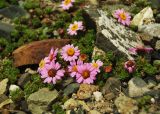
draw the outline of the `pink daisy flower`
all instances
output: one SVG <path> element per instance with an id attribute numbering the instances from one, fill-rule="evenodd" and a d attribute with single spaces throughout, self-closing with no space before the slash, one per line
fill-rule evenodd
<path id="1" fill-rule="evenodd" d="M 114 16 L 114 17 L 118 19 L 118 22 L 123 23 L 121 24 L 125 25 L 129 26 L 130 25 L 131 15 L 130 17 L 129 13 L 125 12 L 123 9 L 119 9 L 115 11 Z"/>
<path id="2" fill-rule="evenodd" d="M 77 35 L 77 31 L 79 30 L 83 30 L 84 26 L 83 28 L 83 24 L 82 21 L 77 21 L 79 22 L 75 21 L 72 25 L 71 23 L 69 27 L 67 30 L 69 35 Z"/>
<path id="3" fill-rule="evenodd" d="M 128 60 L 130 61 L 125 62 L 124 67 L 129 73 L 132 73 L 135 69 L 135 62 L 132 60 Z"/>
<path id="4" fill-rule="evenodd" d="M 96 78 L 97 73 L 94 69 L 90 63 L 85 63 L 87 64 L 79 65 L 77 68 L 78 72 L 76 76 L 76 79 L 78 83 L 83 83 L 92 84 Z"/>
<path id="5" fill-rule="evenodd" d="M 91 64 L 93 65 L 91 66 L 95 68 L 94 69 L 98 72 L 100 72 L 100 67 L 103 66 L 103 62 L 99 60 L 95 61 L 94 60 Z"/>
<path id="6" fill-rule="evenodd" d="M 136 55 L 138 53 L 149 53 L 154 50 L 153 49 L 153 48 L 146 47 L 142 46 L 140 46 L 133 48 L 129 48 L 129 52 L 132 54 Z"/>
<path id="7" fill-rule="evenodd" d="M 73 4 L 72 3 L 76 0 L 66 0 L 62 1 L 62 4 L 60 5 L 64 10 L 68 10 L 69 8 L 73 6 Z"/>
<path id="8" fill-rule="evenodd" d="M 78 47 L 74 47 L 72 43 L 71 45 L 69 44 L 67 45 L 62 48 L 61 54 L 62 58 L 66 61 L 73 61 L 77 59 L 78 59 L 78 57 L 80 54 L 80 49 L 79 51 Z"/>
<path id="9" fill-rule="evenodd" d="M 58 54 L 58 49 L 54 50 L 55 49 L 51 48 L 50 52 L 48 56 L 48 58 L 47 56 L 44 60 L 48 63 L 52 61 L 55 61 L 56 60 L 57 52 Z"/>
<path id="10" fill-rule="evenodd" d="M 45 79 L 44 80 L 44 83 L 51 83 L 56 84 L 56 81 L 59 80 L 64 76 L 65 70 L 59 68 L 62 66 L 57 62 L 54 61 L 50 62 L 51 63 L 45 65 L 45 67 L 41 70 L 40 75 L 41 73 L 41 78 Z"/>
<path id="11" fill-rule="evenodd" d="M 77 66 L 84 64 L 83 63 L 83 61 L 79 60 L 78 59 L 76 63 L 76 61 L 72 61 L 70 62 L 70 66 L 68 66 L 68 71 L 70 72 L 70 76 L 73 77 L 75 77 L 77 75 L 78 71 Z"/>

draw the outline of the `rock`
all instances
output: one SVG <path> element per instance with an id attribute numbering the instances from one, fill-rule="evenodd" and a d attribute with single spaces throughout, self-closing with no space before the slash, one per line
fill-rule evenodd
<path id="1" fill-rule="evenodd" d="M 14 18 L 23 16 L 27 15 L 27 12 L 21 7 L 16 6 L 12 5 L 9 5 L 11 6 L 1 9 L 0 10 L 0 14 L 4 15 L 6 17 L 14 19 Z"/>
<path id="2" fill-rule="evenodd" d="M 137 107 L 138 104 L 135 100 L 130 98 L 123 95 L 121 95 L 117 98 L 116 98 L 114 102 L 116 106 L 118 109 L 119 113 L 124 114 L 134 114 L 138 113 L 138 105 Z"/>
<path id="3" fill-rule="evenodd" d="M 105 52 L 97 47 L 95 46 L 93 50 L 92 57 L 93 58 L 97 56 L 100 56 L 105 57 Z"/>
<path id="4" fill-rule="evenodd" d="M 156 43 L 155 48 L 156 50 L 160 50 L 160 41 L 159 39 Z"/>
<path id="5" fill-rule="evenodd" d="M 62 86 L 65 87 L 72 83 L 73 81 L 74 83 L 74 79 L 72 77 L 68 77 L 67 79 L 63 81 Z"/>
<path id="6" fill-rule="evenodd" d="M 0 103 L 1 103 L 8 99 L 8 96 L 7 96 L 3 94 L 1 94 L 0 97 Z"/>
<path id="7" fill-rule="evenodd" d="M 160 82 L 160 75 L 156 75 L 156 80 L 159 84 Z"/>
<path id="8" fill-rule="evenodd" d="M 63 92 L 64 92 L 64 95 L 67 96 L 77 91 L 78 90 L 80 85 L 77 83 L 73 83 L 71 84 L 70 84 L 65 88 Z"/>
<path id="9" fill-rule="evenodd" d="M 97 102 L 102 100 L 103 98 L 102 93 L 98 91 L 94 92 L 93 93 L 94 97 Z"/>
<path id="10" fill-rule="evenodd" d="M 160 39 L 160 24 L 157 23 L 153 24 L 143 25 L 138 28 L 138 31 L 141 32 L 149 34 L 150 36 L 157 37 Z"/>
<path id="11" fill-rule="evenodd" d="M 156 86 L 158 84 L 153 80 L 148 80 L 148 85 L 147 86 L 148 88 L 152 88 Z"/>
<path id="12" fill-rule="evenodd" d="M 130 54 L 128 50 L 130 48 L 135 47 L 139 45 L 143 45 L 143 44 L 138 34 L 128 29 L 124 26 L 120 24 L 115 22 L 115 19 L 111 18 L 110 18 L 105 14 L 107 13 L 101 10 L 98 10 L 100 16 L 98 20 L 97 26 L 99 27 L 96 41 L 96 46 L 106 52 L 109 51 L 118 52 L 116 53 L 120 56 L 125 56 L 129 59 L 133 59 L 133 58 Z"/>
<path id="13" fill-rule="evenodd" d="M 92 5 L 98 5 L 98 1 L 96 0 L 89 0 Z"/>
<path id="14" fill-rule="evenodd" d="M 102 102 L 87 102 L 87 106 L 88 105 L 90 109 L 95 110 L 96 110 L 102 114 L 107 114 L 105 113 L 110 114 L 113 112 L 113 103 L 108 102 L 104 101 L 100 101 Z"/>
<path id="15" fill-rule="evenodd" d="M 147 7 L 145 8 L 138 13 L 139 14 L 136 14 L 131 22 L 131 25 L 138 26 L 138 27 L 144 24 L 144 21 L 147 19 L 152 19 L 153 17 L 153 12 L 151 8 L 152 7 Z"/>
<path id="16" fill-rule="evenodd" d="M 142 96 L 146 93 L 150 91 L 150 89 L 148 89 L 147 83 L 143 80 L 141 78 L 135 77 L 131 79 L 128 83 L 128 92 L 130 97 L 138 97 Z"/>
<path id="17" fill-rule="evenodd" d="M 40 90 L 36 92 L 31 94 L 28 98 L 27 101 L 28 105 L 28 109 L 34 114 L 42 114 L 42 112 L 46 111 L 48 107 L 49 104 L 55 100 L 58 96 L 58 92 L 55 90 L 51 91 L 50 92 L 48 88 L 44 88 L 40 89 Z"/>
<path id="18" fill-rule="evenodd" d="M 16 85 L 10 85 L 9 90 L 9 92 L 12 92 L 20 89 L 20 87 Z"/>
<path id="19" fill-rule="evenodd" d="M 16 111 L 16 114 L 28 114 L 22 111 Z"/>
<path id="20" fill-rule="evenodd" d="M 12 103 L 14 102 L 10 99 L 7 99 L 1 103 L 0 104 L 0 108 L 2 108 L 2 107 L 11 103 Z"/>
<path id="21" fill-rule="evenodd" d="M 14 29 L 13 25 L 8 24 L 4 23 L 1 23 L 0 21 L 0 36 L 5 38 L 10 39 L 11 35 L 11 33 Z"/>
<path id="22" fill-rule="evenodd" d="M 109 93 L 105 95 L 104 98 L 109 101 L 110 100 L 114 99 L 116 97 L 114 93 Z"/>
<path id="23" fill-rule="evenodd" d="M 81 84 L 79 90 L 78 89 L 77 95 L 78 99 L 86 99 L 91 98 L 91 96 L 93 93 L 94 92 L 98 90 L 100 88 L 98 86 L 86 84 Z"/>
<path id="24" fill-rule="evenodd" d="M 119 91 L 121 87 L 121 83 L 117 78 L 111 77 L 109 78 L 108 78 L 105 84 L 102 88 L 102 90 L 101 90 L 104 95 L 108 94 L 109 93 L 114 93 L 115 95 L 119 94 Z"/>
<path id="25" fill-rule="evenodd" d="M 139 34 L 140 37 L 144 43 L 144 44 L 149 45 L 151 45 L 151 41 L 154 39 L 152 35 L 151 37 L 148 33 L 143 33 Z"/>
<path id="26" fill-rule="evenodd" d="M 0 91 L 0 95 L 4 94 L 6 92 L 7 82 L 8 84 L 8 79 L 6 78 L 7 79 L 3 79 L 0 83 L 0 89 L 1 87 Z"/>
<path id="27" fill-rule="evenodd" d="M 71 40 L 69 39 L 49 39 L 47 40 L 37 41 L 27 44 L 24 45 L 20 47 L 13 52 L 14 64 L 15 67 L 23 66 L 24 65 L 39 64 L 40 61 L 49 54 L 51 47 L 56 48 L 60 48 L 67 44 L 69 44 Z"/>
<path id="28" fill-rule="evenodd" d="M 89 107 L 88 107 L 84 101 L 78 100 L 76 100 L 71 98 L 65 102 L 64 105 L 64 109 L 69 110 L 70 110 L 80 107 L 78 106 L 83 106 L 81 107 L 87 111 L 90 111 Z"/>
<path id="29" fill-rule="evenodd" d="M 27 73 L 32 74 L 37 74 L 37 71 L 35 70 L 30 69 L 32 68 L 28 68 L 24 71 Z"/>
<path id="30" fill-rule="evenodd" d="M 25 73 L 23 74 L 22 74 L 18 80 L 18 85 L 23 88 L 24 88 L 24 86 L 29 80 L 30 82 L 31 76 L 29 73 Z"/>
<path id="31" fill-rule="evenodd" d="M 101 113 L 95 110 L 91 110 L 88 114 L 101 114 Z"/>

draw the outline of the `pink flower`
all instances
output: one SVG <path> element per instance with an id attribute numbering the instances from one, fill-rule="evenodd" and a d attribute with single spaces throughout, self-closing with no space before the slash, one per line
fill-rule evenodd
<path id="1" fill-rule="evenodd" d="M 121 24 L 129 26 L 130 25 L 130 21 L 131 17 L 129 14 L 130 13 L 125 12 L 123 9 L 119 9 L 115 11 L 114 16 L 114 17 L 118 19 L 118 22 L 123 23 Z"/>
<path id="2" fill-rule="evenodd" d="M 78 47 L 74 47 L 72 43 L 71 45 L 69 44 L 67 45 L 62 48 L 61 54 L 62 58 L 66 61 L 73 61 L 77 59 L 78 59 L 78 57 L 80 54 L 80 49 L 79 51 Z"/>
<path id="3" fill-rule="evenodd" d="M 60 5 L 64 10 L 68 10 L 69 8 L 73 6 L 73 4 L 72 3 L 76 0 L 66 0 L 62 1 L 62 4 Z"/>
<path id="4" fill-rule="evenodd" d="M 139 46 L 135 48 L 129 48 L 129 52 L 132 54 L 136 55 L 138 53 L 149 53 L 154 50 L 153 49 L 153 48 L 146 47 L 142 46 Z"/>
<path id="5" fill-rule="evenodd" d="M 75 21 L 72 25 L 71 23 L 69 27 L 67 30 L 69 35 L 77 35 L 77 31 L 79 30 L 83 30 L 84 26 L 83 28 L 83 24 L 82 21 L 77 21 L 79 22 Z"/>
<path id="6" fill-rule="evenodd" d="M 58 54 L 58 49 L 54 50 L 55 49 L 51 48 L 50 52 L 47 58 L 46 56 L 44 60 L 48 63 L 52 61 L 55 61 L 56 60 L 57 52 Z"/>
<path id="7" fill-rule="evenodd" d="M 91 66 L 95 68 L 94 69 L 98 72 L 100 72 L 100 69 L 99 69 L 102 65 L 103 67 L 103 62 L 99 60 L 95 61 L 94 60 L 91 64 L 93 65 Z"/>
<path id="8" fill-rule="evenodd" d="M 78 68 L 78 66 L 83 64 L 83 61 L 79 60 L 78 59 L 76 63 L 76 61 L 72 61 L 70 62 L 70 66 L 68 66 L 68 71 L 70 72 L 70 76 L 73 77 L 75 77 L 77 75 L 78 71 L 77 66 Z"/>
<path id="9" fill-rule="evenodd" d="M 125 61 L 124 68 L 130 73 L 132 73 L 135 69 L 135 62 L 131 60 L 130 60 L 126 62 Z"/>
<path id="10" fill-rule="evenodd" d="M 45 65 L 45 67 L 41 70 L 40 75 L 41 73 L 41 78 L 45 79 L 44 80 L 44 83 L 51 83 L 56 84 L 56 81 L 59 80 L 64 76 L 65 70 L 59 68 L 62 66 L 57 62 L 54 61 L 50 62 L 51 63 Z"/>
<path id="11" fill-rule="evenodd" d="M 76 74 L 76 79 L 78 83 L 83 83 L 92 84 L 96 78 L 97 73 L 94 69 L 90 63 L 85 63 L 87 64 L 80 65 L 77 67 L 78 71 L 77 76 Z"/>

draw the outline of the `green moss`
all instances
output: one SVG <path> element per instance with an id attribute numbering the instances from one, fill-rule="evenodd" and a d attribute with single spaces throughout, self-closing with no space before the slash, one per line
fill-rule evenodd
<path id="1" fill-rule="evenodd" d="M 32 26 L 36 28 L 40 27 L 41 26 L 41 22 L 39 18 L 37 17 L 36 17 L 32 19 Z"/>
<path id="2" fill-rule="evenodd" d="M 41 79 L 39 74 L 35 74 L 31 76 L 31 81 L 27 83 L 24 85 L 24 89 L 25 97 L 28 98 L 30 94 L 31 94 L 35 92 L 44 87 L 48 87 L 49 89 L 53 89 L 54 85 L 50 84 L 44 84 L 42 80 L 43 79 Z"/>
<path id="3" fill-rule="evenodd" d="M 16 68 L 12 66 L 12 61 L 8 59 L 4 59 L 0 61 L 0 72 L 1 76 L 0 74 L 0 80 L 5 79 L 3 78 L 8 78 L 10 83 L 15 83 L 17 80 L 19 74 L 19 70 Z"/>
<path id="4" fill-rule="evenodd" d="M 94 42 L 96 37 L 96 32 L 95 34 L 94 30 L 88 30 L 85 35 L 85 36 L 80 37 L 78 40 L 73 41 L 73 44 L 77 46 L 78 46 L 81 51 L 81 53 L 86 54 L 91 57 L 92 55 L 93 50 L 94 46 Z"/>
<path id="5" fill-rule="evenodd" d="M 24 4 L 24 8 L 28 10 L 30 9 L 34 9 L 39 7 L 40 5 L 40 1 L 38 0 L 25 0 Z"/>
<path id="6" fill-rule="evenodd" d="M 47 14 L 51 14 L 53 11 L 54 10 L 50 7 L 46 7 L 44 10 L 45 13 Z"/>
<path id="7" fill-rule="evenodd" d="M 52 107 L 52 108 L 56 114 L 65 114 L 65 112 L 63 108 L 62 108 L 60 104 L 56 103 L 57 104 L 53 104 Z"/>
<path id="8" fill-rule="evenodd" d="M 4 0 L 0 0 L 0 9 L 6 7 L 7 5 L 6 1 Z"/>
<path id="9" fill-rule="evenodd" d="M 10 95 L 12 100 L 15 102 L 19 102 L 23 97 L 24 99 L 24 92 L 20 89 L 18 89 L 14 91 L 11 91 Z"/>
<path id="10" fill-rule="evenodd" d="M 143 97 L 137 99 L 137 100 L 139 107 L 143 107 L 147 104 L 149 104 L 152 97 L 148 95 L 147 96 L 143 96 Z"/>

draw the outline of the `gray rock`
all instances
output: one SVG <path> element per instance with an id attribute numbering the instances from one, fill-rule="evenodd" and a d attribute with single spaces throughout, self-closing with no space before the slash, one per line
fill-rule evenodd
<path id="1" fill-rule="evenodd" d="M 13 32 L 14 28 L 12 25 L 3 23 L 0 22 L 0 36 L 6 38 L 8 38 L 9 40 L 12 30 Z"/>
<path id="2" fill-rule="evenodd" d="M 73 84 L 69 84 L 64 90 L 64 95 L 67 96 L 77 91 L 78 90 L 80 85 L 77 83 L 71 83 Z"/>
<path id="3" fill-rule="evenodd" d="M 115 102 L 114 102 L 116 106 L 118 109 L 119 113 L 124 114 L 137 114 L 138 112 L 138 106 L 136 105 L 138 105 L 136 101 L 135 100 L 130 98 L 123 95 L 121 95 L 117 98 L 116 98 Z"/>
<path id="4" fill-rule="evenodd" d="M 128 92 L 130 97 L 138 97 L 142 96 L 146 93 L 150 91 L 150 89 L 148 89 L 148 86 L 146 82 L 140 78 L 139 77 L 135 77 L 131 79 L 128 83 Z"/>
<path id="5" fill-rule="evenodd" d="M 1 103 L 9 98 L 5 95 L 3 94 L 1 95 L 0 96 L 0 103 Z"/>
<path id="6" fill-rule="evenodd" d="M 49 104 L 55 100 L 58 96 L 58 92 L 56 90 L 52 91 L 48 91 L 50 90 L 47 88 L 43 88 L 38 91 L 30 95 L 27 100 L 29 110 L 34 114 L 42 114 L 43 111 L 44 113 L 47 109 Z"/>
<path id="7" fill-rule="evenodd" d="M 111 18 L 110 18 L 106 15 L 107 13 L 101 10 L 98 10 L 99 14 L 100 14 L 97 25 L 99 28 L 98 27 L 98 32 L 96 42 L 96 46 L 106 52 L 111 50 L 118 53 L 119 55 L 123 55 L 127 57 L 129 59 L 133 59 L 133 58 L 130 54 L 128 50 L 130 48 L 135 47 L 139 45 L 143 45 L 141 40 L 138 35 L 138 34 L 128 29 L 124 26 L 116 22 L 115 19 Z"/>
<path id="8" fill-rule="evenodd" d="M 151 24 L 145 25 L 140 26 L 138 29 L 139 32 L 143 32 L 149 34 L 151 36 L 160 38 L 160 24 L 156 23 L 155 24 Z"/>
<path id="9" fill-rule="evenodd" d="M 119 91 L 121 87 L 121 82 L 116 78 L 111 77 L 109 78 L 108 78 L 105 84 L 102 88 L 102 90 L 101 90 L 104 95 L 111 93 L 114 93 L 115 95 L 119 94 L 119 93 L 118 89 Z"/>
<path id="10" fill-rule="evenodd" d="M 22 74 L 20 78 L 18 80 L 18 85 L 23 88 L 25 84 L 29 81 L 30 81 L 31 77 L 32 76 L 28 73 L 23 73 L 25 74 Z"/>
<path id="11" fill-rule="evenodd" d="M 22 8 L 17 6 L 11 5 L 11 6 L 1 9 L 0 10 L 0 14 L 4 15 L 6 17 L 14 19 L 16 17 L 18 17 L 26 15 L 28 13 Z"/>
<path id="12" fill-rule="evenodd" d="M 64 81 L 62 84 L 63 87 L 65 87 L 72 83 L 73 81 L 74 83 L 74 79 L 71 77 L 70 77 L 65 80 Z"/>
<path id="13" fill-rule="evenodd" d="M 155 48 L 156 50 L 160 50 L 160 41 L 159 39 L 156 43 Z"/>
<path id="14" fill-rule="evenodd" d="M 6 92 L 7 82 L 8 84 L 8 79 L 6 78 L 7 79 L 3 79 L 0 83 L 0 89 L 1 87 L 0 91 L 0 95 L 4 94 Z"/>
<path id="15" fill-rule="evenodd" d="M 147 86 L 148 88 L 152 88 L 156 86 L 158 84 L 153 80 L 148 80 L 148 85 Z"/>
<path id="16" fill-rule="evenodd" d="M 151 7 L 147 7 L 145 8 L 138 13 L 139 14 L 136 14 L 131 22 L 132 25 L 136 26 L 140 27 L 139 26 L 143 25 L 145 20 L 148 19 L 152 19 L 153 17 L 153 9 L 152 11 Z"/>
<path id="17" fill-rule="evenodd" d="M 92 110 L 88 113 L 91 114 L 101 114 L 101 113 L 95 110 Z"/>

